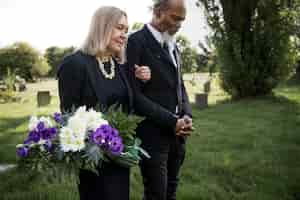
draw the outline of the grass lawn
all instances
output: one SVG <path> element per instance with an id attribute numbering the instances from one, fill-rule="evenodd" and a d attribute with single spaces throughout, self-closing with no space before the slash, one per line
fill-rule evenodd
<path id="1" fill-rule="evenodd" d="M 221 101 L 229 98 L 219 91 L 214 89 L 209 98 L 210 105 L 208 109 L 200 110 L 193 106 L 195 133 L 188 139 L 186 159 L 182 170 L 178 196 L 178 200 L 286 200 L 295 200 L 300 199 L 300 93 L 300 84 L 286 84 L 277 88 L 273 97 L 250 99 L 235 102 L 229 101 Z M 51 81 L 33 85 L 23 96 L 23 103 L 0 104 L 0 163 L 15 163 L 15 144 L 22 141 L 25 136 L 27 121 L 31 114 L 48 114 L 58 110 L 58 101 L 55 82 Z M 75 177 L 49 182 L 45 176 L 35 176 L 12 169 L 5 173 L 0 174 L 0 199 L 33 200 L 37 199 L 46 200 L 75 200 L 79 197 L 76 190 Z M 37 108 L 34 96 L 36 89 L 50 89 L 53 96 L 51 105 L 46 108 Z M 131 175 L 131 200 L 141 199 L 142 189 L 141 179 L 138 169 L 134 168 Z"/>

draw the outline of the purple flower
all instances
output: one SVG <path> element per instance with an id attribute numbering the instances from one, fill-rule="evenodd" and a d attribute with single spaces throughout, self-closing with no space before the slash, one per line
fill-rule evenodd
<path id="1" fill-rule="evenodd" d="M 52 137 L 52 138 L 56 136 L 57 132 L 58 132 L 56 128 L 49 128 L 49 132 L 51 133 Z"/>
<path id="2" fill-rule="evenodd" d="M 124 145 L 123 145 L 121 137 L 113 137 L 109 144 L 109 150 L 110 150 L 112 154 L 117 155 L 118 155 L 123 151 Z"/>
<path id="3" fill-rule="evenodd" d="M 45 129 L 45 125 L 44 122 L 39 122 L 37 126 L 38 131 L 41 131 Z"/>
<path id="4" fill-rule="evenodd" d="M 114 137 L 120 136 L 119 135 L 119 133 L 117 129 L 112 129 L 112 131 L 111 135 Z"/>
<path id="5" fill-rule="evenodd" d="M 27 138 L 24 142 L 25 145 L 29 145 L 32 141 L 33 140 L 28 139 Z"/>
<path id="6" fill-rule="evenodd" d="M 28 138 L 28 140 L 32 141 L 36 143 L 39 142 L 39 141 L 41 137 L 40 133 L 34 130 L 32 131 L 30 131 Z"/>
<path id="7" fill-rule="evenodd" d="M 111 135 L 113 129 L 112 128 L 110 125 L 103 125 L 99 128 L 101 128 L 104 133 L 105 131 L 105 134 L 107 134 Z"/>
<path id="8" fill-rule="evenodd" d="M 62 115 L 61 114 L 56 112 L 55 114 L 54 112 L 54 120 L 58 123 L 62 123 Z"/>
<path id="9" fill-rule="evenodd" d="M 100 145 L 104 145 L 106 142 L 106 133 L 100 128 L 99 128 L 94 132 L 90 135 L 90 137 L 91 141 L 95 143 L 96 144 Z"/>
<path id="10" fill-rule="evenodd" d="M 17 148 L 17 155 L 23 158 L 23 157 L 27 157 L 29 152 L 29 151 L 27 147 L 19 147 L 21 148 Z"/>
<path id="11" fill-rule="evenodd" d="M 48 140 L 47 140 L 44 145 L 43 145 L 45 149 L 49 152 L 52 151 L 52 142 Z"/>
<path id="12" fill-rule="evenodd" d="M 47 140 L 54 138 L 56 136 L 57 130 L 56 128 L 47 128 L 49 129 L 45 129 L 40 132 L 41 134 L 42 139 Z"/>

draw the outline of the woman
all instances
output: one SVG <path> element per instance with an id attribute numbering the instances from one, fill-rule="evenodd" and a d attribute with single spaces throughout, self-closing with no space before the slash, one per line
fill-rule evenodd
<path id="1" fill-rule="evenodd" d="M 95 13 L 93 17 L 88 35 L 83 45 L 78 51 L 64 59 L 58 73 L 60 102 L 61 110 L 66 112 L 85 104 L 89 108 L 99 105 L 102 107 L 108 107 L 113 104 L 121 104 L 125 112 L 131 112 L 133 104 L 133 96 L 127 80 L 125 67 L 122 68 L 120 64 L 124 62 L 124 50 L 128 28 L 127 16 L 125 12 L 115 7 L 101 7 Z M 79 192 L 81 200 L 129 200 L 129 170 L 111 162 L 112 163 L 104 163 L 99 170 L 99 176 L 89 171 L 81 170 L 79 176 Z M 146 67 L 140 67 L 137 76 L 143 80 L 149 80 L 150 76 L 150 70 Z"/>

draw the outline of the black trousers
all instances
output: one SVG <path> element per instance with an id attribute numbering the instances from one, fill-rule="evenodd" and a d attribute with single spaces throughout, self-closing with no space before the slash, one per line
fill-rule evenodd
<path id="1" fill-rule="evenodd" d="M 147 145 L 144 147 L 151 157 L 151 159 L 143 159 L 140 164 L 140 168 L 143 179 L 144 189 L 144 200 L 176 200 L 176 192 L 179 179 L 179 174 L 180 168 L 184 160 L 185 154 L 185 142 L 181 138 L 175 137 L 165 145 L 161 145 L 157 148 L 147 148 Z M 144 141 L 145 144 L 148 141 Z"/>
<path id="2" fill-rule="evenodd" d="M 85 170 L 81 170 L 79 174 L 79 183 L 78 187 L 80 196 L 80 200 L 129 200 L 129 185 L 130 171 L 128 168 L 124 168 L 114 163 L 109 163 L 103 162 L 101 167 L 99 170 L 99 175 L 89 171 Z"/>

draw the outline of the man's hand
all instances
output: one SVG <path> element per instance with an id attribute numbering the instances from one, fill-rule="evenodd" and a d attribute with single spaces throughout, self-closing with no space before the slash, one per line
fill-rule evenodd
<path id="1" fill-rule="evenodd" d="M 184 127 L 185 124 L 184 119 L 180 118 L 182 119 L 178 119 L 176 125 L 176 134 L 182 130 L 183 130 L 185 126 Z"/>
<path id="2" fill-rule="evenodd" d="M 194 130 L 193 126 L 192 119 L 190 116 L 186 115 L 184 115 L 183 120 L 184 118 L 185 126 L 184 130 L 189 131 L 193 131 Z"/>
<path id="3" fill-rule="evenodd" d="M 192 125 L 192 119 L 188 116 L 186 115 L 182 118 L 178 119 L 176 126 L 176 135 L 179 136 L 189 136 L 194 129 Z"/>
<path id="4" fill-rule="evenodd" d="M 150 80 L 151 78 L 151 71 L 149 67 L 147 66 L 143 66 L 135 65 L 135 74 L 136 78 L 140 79 L 141 81 L 146 82 Z"/>

